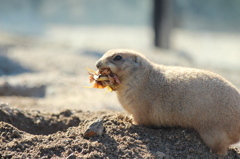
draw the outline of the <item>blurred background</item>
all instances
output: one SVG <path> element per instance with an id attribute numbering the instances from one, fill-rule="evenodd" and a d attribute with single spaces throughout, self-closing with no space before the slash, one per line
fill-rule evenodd
<path id="1" fill-rule="evenodd" d="M 35 109 L 52 112 L 68 109 L 80 109 L 85 111 L 106 110 L 122 110 L 114 93 L 103 94 L 106 90 L 85 88 L 83 86 L 92 86 L 89 82 L 86 67 L 96 70 L 95 63 L 107 50 L 117 48 L 126 48 L 140 51 L 153 61 L 161 64 L 191 67 L 209 70 L 220 74 L 240 88 L 240 0 L 180 0 L 114 0 L 52 0 L 0 0 L 0 102 L 5 103 L 17 108 L 28 109 Z"/>

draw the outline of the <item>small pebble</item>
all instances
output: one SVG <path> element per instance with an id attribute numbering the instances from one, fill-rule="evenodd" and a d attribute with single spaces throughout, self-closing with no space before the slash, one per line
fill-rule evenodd
<path id="1" fill-rule="evenodd" d="M 156 154 L 157 157 L 161 159 L 162 159 L 166 156 L 163 152 L 157 151 Z"/>
<path id="2" fill-rule="evenodd" d="M 102 119 L 97 119 L 97 120 L 91 123 L 90 124 L 87 128 L 83 135 L 83 136 L 88 138 L 96 135 L 101 136 L 102 136 L 103 130 L 104 130 L 103 123 Z"/>
<path id="3" fill-rule="evenodd" d="M 21 136 L 19 132 L 20 131 L 14 130 L 13 129 L 12 136 L 14 138 L 20 138 Z"/>
<path id="4" fill-rule="evenodd" d="M 68 157 L 67 155 L 67 159 L 76 159 L 76 155 L 73 153 L 71 153 Z"/>

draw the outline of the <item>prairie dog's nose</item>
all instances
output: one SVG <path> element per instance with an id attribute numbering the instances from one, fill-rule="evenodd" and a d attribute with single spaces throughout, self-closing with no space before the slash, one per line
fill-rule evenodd
<path id="1" fill-rule="evenodd" d="M 101 60 L 98 60 L 95 65 L 97 65 L 95 66 L 99 69 L 100 68 L 102 63 Z"/>

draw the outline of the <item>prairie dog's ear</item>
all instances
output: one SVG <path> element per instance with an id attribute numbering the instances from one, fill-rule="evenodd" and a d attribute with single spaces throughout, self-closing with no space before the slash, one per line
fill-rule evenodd
<path id="1" fill-rule="evenodd" d="M 139 61 L 139 57 L 135 55 L 134 54 L 133 59 L 134 63 L 138 63 Z"/>

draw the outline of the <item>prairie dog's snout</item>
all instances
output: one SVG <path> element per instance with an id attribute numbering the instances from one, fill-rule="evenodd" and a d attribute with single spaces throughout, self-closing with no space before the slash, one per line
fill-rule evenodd
<path id="1" fill-rule="evenodd" d="M 95 64 L 95 65 L 98 69 L 101 68 L 101 60 L 98 60 Z"/>

